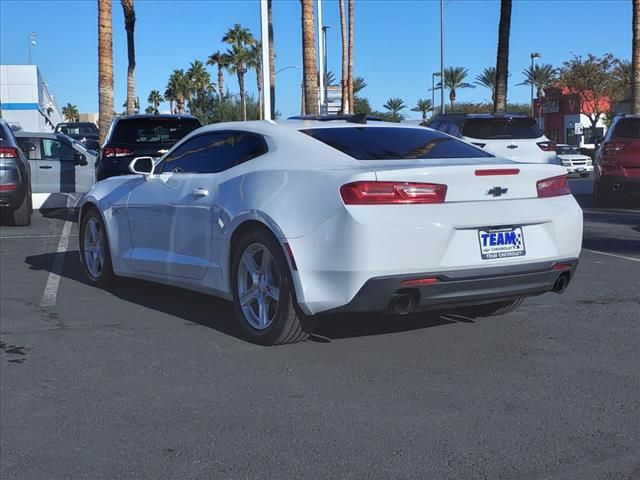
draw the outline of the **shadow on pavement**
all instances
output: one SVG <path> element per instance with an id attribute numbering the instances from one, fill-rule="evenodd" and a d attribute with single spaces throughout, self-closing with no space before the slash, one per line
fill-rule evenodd
<path id="1" fill-rule="evenodd" d="M 54 208 L 52 209 L 40 209 L 39 212 L 42 217 L 46 218 L 62 220 L 77 223 L 78 219 L 78 214 L 77 209 L 73 208 Z"/>
<path id="2" fill-rule="evenodd" d="M 238 338 L 243 338 L 236 323 L 235 314 L 232 303 L 209 295 L 139 280 L 120 278 L 105 290 L 120 299 L 199 324 Z M 337 339 L 394 333 L 433 327 L 459 322 L 472 323 L 471 319 L 458 315 L 444 315 L 426 312 L 403 316 L 372 314 L 330 315 L 320 316 L 317 331 L 309 340 L 322 343 Z M 62 253 L 52 253 L 30 256 L 24 260 L 32 270 L 42 270 L 51 272 L 80 283 L 88 284 L 76 250 Z M 59 254 L 63 256 L 63 261 L 57 264 L 63 266 L 61 271 L 54 270 L 55 260 Z"/>

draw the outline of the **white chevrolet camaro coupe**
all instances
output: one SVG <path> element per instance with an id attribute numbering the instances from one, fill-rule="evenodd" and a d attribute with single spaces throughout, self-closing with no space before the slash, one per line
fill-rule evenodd
<path id="1" fill-rule="evenodd" d="M 215 124 L 197 129 L 179 142 L 154 165 L 150 157 L 137 158 L 130 164 L 131 175 L 110 178 L 95 184 L 80 206 L 80 256 L 90 282 L 102 286 L 117 276 L 133 277 L 212 294 L 232 301 L 243 332 L 251 341 L 271 345 L 304 340 L 321 314 L 340 312 L 387 312 L 403 314 L 421 310 L 464 311 L 479 317 L 510 312 L 526 297 L 566 289 L 577 265 L 582 239 L 582 212 L 568 188 L 565 168 L 555 165 L 517 163 L 494 156 L 479 148 L 436 130 L 354 118 L 337 121 L 302 120 L 277 123 L 269 121 Z"/>

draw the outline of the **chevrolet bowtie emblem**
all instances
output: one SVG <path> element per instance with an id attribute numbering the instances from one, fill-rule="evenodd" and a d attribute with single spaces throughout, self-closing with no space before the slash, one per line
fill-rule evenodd
<path id="1" fill-rule="evenodd" d="M 486 194 L 491 195 L 495 197 L 498 197 L 508 192 L 508 188 L 504 188 L 497 186 L 488 190 Z"/>

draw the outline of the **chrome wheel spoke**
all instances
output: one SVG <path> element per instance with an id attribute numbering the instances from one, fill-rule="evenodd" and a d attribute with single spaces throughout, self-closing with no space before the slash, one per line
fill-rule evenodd
<path id="1" fill-rule="evenodd" d="M 267 296 L 273 300 L 273 301 L 278 302 L 279 300 L 279 289 L 276 287 L 269 285 L 267 288 Z"/>
<path id="2" fill-rule="evenodd" d="M 265 327 L 269 324 L 268 312 L 268 307 L 265 296 L 259 296 L 258 299 L 258 317 L 260 326 Z"/>
<path id="3" fill-rule="evenodd" d="M 245 292 L 240 296 L 240 303 L 243 307 L 247 307 L 248 306 L 254 301 L 258 298 L 258 294 L 259 294 L 258 290 L 254 285 Z"/>

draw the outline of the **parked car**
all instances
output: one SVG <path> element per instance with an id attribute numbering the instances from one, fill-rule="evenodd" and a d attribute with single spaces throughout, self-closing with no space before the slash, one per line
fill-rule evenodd
<path id="1" fill-rule="evenodd" d="M 32 212 L 31 181 L 31 170 L 27 158 L 19 147 L 13 132 L 5 120 L 0 118 L 0 214 L 16 226 L 25 226 L 30 225 Z"/>
<path id="2" fill-rule="evenodd" d="M 558 159 L 561 165 L 564 166 L 569 174 L 577 174 L 582 177 L 585 177 L 592 173 L 594 168 L 592 159 L 588 155 L 582 154 L 573 146 L 565 144 L 558 144 L 556 150 Z"/>
<path id="3" fill-rule="evenodd" d="M 357 121 L 305 121 L 221 123 L 200 128 L 181 140 L 155 164 L 150 156 L 133 160 L 130 175 L 99 181 L 85 197 L 80 212 L 80 257 L 90 283 L 104 286 L 116 276 L 139 278 L 209 293 L 232 300 L 239 323 L 249 340 L 264 344 L 290 343 L 305 338 L 320 315 L 332 312 L 391 312 L 402 314 L 425 309 L 450 309 L 473 306 L 473 316 L 504 314 L 520 305 L 524 297 L 565 289 L 577 265 L 582 239 L 582 211 L 568 189 L 566 170 L 558 165 L 522 164 L 497 157 L 477 147 L 429 128 Z"/>
<path id="4" fill-rule="evenodd" d="M 98 181 L 109 177 L 129 174 L 128 165 L 135 157 L 149 156 L 157 160 L 170 148 L 187 134 L 201 126 L 200 122 L 196 117 L 184 115 L 134 115 L 128 116 L 115 117 L 110 127 L 105 141 L 98 153 L 96 168 L 96 177 Z"/>
<path id="5" fill-rule="evenodd" d="M 444 132 L 471 143 L 494 154 L 514 161 L 528 163 L 544 163 L 553 164 L 557 163 L 556 152 L 556 144 L 548 139 L 542 132 L 533 118 L 528 116 L 513 114 L 496 115 L 488 114 L 446 114 L 437 116 L 429 123 L 430 127 Z"/>
<path id="6" fill-rule="evenodd" d="M 640 115 L 618 115 L 613 120 L 601 144 L 596 152 L 595 163 L 595 175 L 594 196 L 597 204 L 605 206 L 615 201 L 633 196 L 640 195 Z"/>
<path id="7" fill-rule="evenodd" d="M 96 157 L 94 152 L 88 149 L 81 143 L 61 133 L 16 132 L 16 138 L 19 145 L 31 163 L 33 193 L 60 193 L 85 192 L 89 190 L 94 183 L 95 175 L 94 168 Z"/>
<path id="8" fill-rule="evenodd" d="M 99 146 L 99 132 L 97 126 L 91 122 L 74 122 L 70 123 L 61 123 L 56 126 L 55 131 L 57 133 L 62 133 L 80 142 L 85 145 L 87 149 L 97 151 Z"/>

